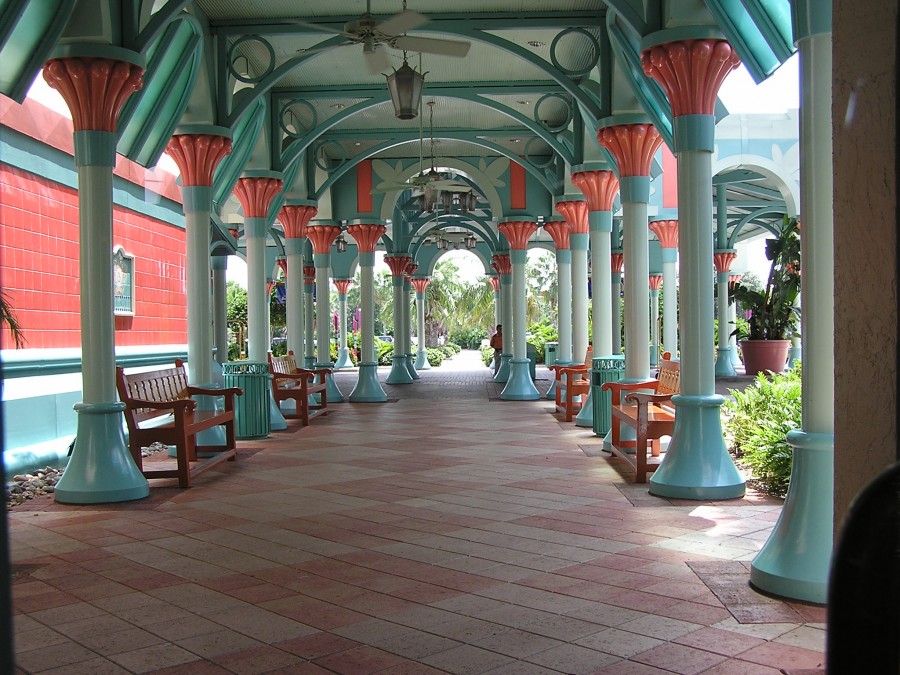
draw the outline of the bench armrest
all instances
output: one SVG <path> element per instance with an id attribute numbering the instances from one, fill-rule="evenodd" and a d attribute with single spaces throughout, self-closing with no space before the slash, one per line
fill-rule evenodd
<path id="1" fill-rule="evenodd" d="M 633 403 L 639 406 L 646 406 L 649 404 L 657 404 L 657 405 L 671 401 L 671 399 L 674 394 L 656 394 L 636 392 L 633 392 L 626 395 L 625 400 L 626 403 Z"/>
<path id="2" fill-rule="evenodd" d="M 655 392 L 658 386 L 658 380 L 653 379 L 641 382 L 632 383 L 614 382 L 607 382 L 602 385 L 602 390 L 612 392 L 612 403 L 616 405 L 620 404 L 621 398 L 624 392 L 636 390 L 642 390 L 651 389 Z"/>
<path id="3" fill-rule="evenodd" d="M 310 375 L 325 376 L 333 373 L 333 369 L 329 368 L 321 368 L 319 369 L 298 369 L 298 373 L 304 373 Z"/>
<path id="4" fill-rule="evenodd" d="M 139 399 L 127 399 L 124 402 L 128 408 L 142 408 L 164 410 L 171 410 L 177 413 L 192 410 L 196 407 L 196 402 L 190 399 L 179 399 L 165 402 Z"/>
<path id="5" fill-rule="evenodd" d="M 237 387 L 223 388 L 206 388 L 192 385 L 187 388 L 189 395 L 203 395 L 214 396 L 235 395 L 240 396 L 243 394 L 243 390 Z"/>

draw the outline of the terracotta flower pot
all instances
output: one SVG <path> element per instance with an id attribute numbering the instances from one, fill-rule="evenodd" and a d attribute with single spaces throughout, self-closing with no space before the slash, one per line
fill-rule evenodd
<path id="1" fill-rule="evenodd" d="M 774 373 L 780 373 L 785 369 L 791 340 L 742 340 L 740 342 L 746 374 L 754 376 L 760 372 L 767 371 Z"/>

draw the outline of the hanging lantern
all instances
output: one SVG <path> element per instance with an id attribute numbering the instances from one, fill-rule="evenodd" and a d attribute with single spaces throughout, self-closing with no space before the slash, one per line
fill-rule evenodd
<path id="1" fill-rule="evenodd" d="M 452 193 L 445 191 L 441 193 L 441 201 L 445 212 L 450 212 L 452 205 Z"/>
<path id="2" fill-rule="evenodd" d="M 404 57 L 403 65 L 392 73 L 387 76 L 387 84 L 391 97 L 396 117 L 402 120 L 414 119 L 417 115 L 419 107 L 424 80 L 424 75 L 418 72 L 409 66 L 407 61 Z"/>
<path id="3" fill-rule="evenodd" d="M 470 250 L 475 248 L 477 244 L 476 238 L 471 233 L 465 237 L 465 244 L 466 248 Z"/>
<path id="4" fill-rule="evenodd" d="M 336 239 L 335 246 L 336 244 L 336 249 L 338 253 L 342 253 L 346 252 L 347 248 L 347 243 L 342 234 Z"/>

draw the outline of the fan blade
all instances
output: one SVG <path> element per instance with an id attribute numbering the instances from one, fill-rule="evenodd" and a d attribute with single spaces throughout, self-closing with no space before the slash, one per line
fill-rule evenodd
<path id="1" fill-rule="evenodd" d="M 401 35 L 406 32 L 414 29 L 428 22 L 428 18 L 416 12 L 410 10 L 406 10 L 395 15 L 378 24 L 374 29 L 384 35 L 392 37 Z"/>
<path id="2" fill-rule="evenodd" d="M 364 50 L 365 62 L 369 74 L 378 74 L 386 71 L 390 71 L 392 68 L 389 56 L 384 48 L 376 44 L 372 50 L 368 51 Z"/>
<path id="3" fill-rule="evenodd" d="M 468 52 L 471 45 L 469 42 L 408 36 L 399 36 L 390 42 L 392 47 L 407 51 L 455 57 L 464 57 Z"/>
<path id="4" fill-rule="evenodd" d="M 306 22 L 298 19 L 288 19 L 289 23 L 304 27 L 309 28 L 317 32 L 343 35 L 346 37 L 355 39 L 357 36 L 348 33 L 340 29 L 331 28 L 330 26 Z"/>

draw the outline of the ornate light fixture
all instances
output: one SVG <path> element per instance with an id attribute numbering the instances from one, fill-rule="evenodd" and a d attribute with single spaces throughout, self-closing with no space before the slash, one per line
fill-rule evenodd
<path id="1" fill-rule="evenodd" d="M 420 73 L 408 65 L 405 51 L 403 65 L 387 76 L 387 84 L 391 97 L 396 117 L 402 120 L 414 119 L 417 115 L 419 110 L 425 73 Z"/>
<path id="2" fill-rule="evenodd" d="M 473 234 L 469 233 L 464 240 L 466 248 L 470 250 L 475 248 L 477 244 L 477 241 Z"/>
<path id="3" fill-rule="evenodd" d="M 448 240 L 444 239 L 443 237 L 439 237 L 436 243 L 437 248 L 440 250 L 446 250 L 449 248 L 449 244 Z"/>
<path id="4" fill-rule="evenodd" d="M 338 253 L 342 253 L 346 252 L 347 248 L 347 243 L 343 235 L 341 235 L 336 239 L 335 246 L 336 244 L 336 249 Z"/>

